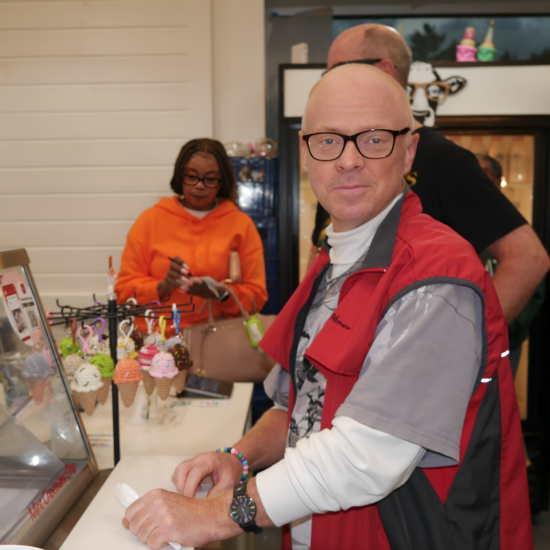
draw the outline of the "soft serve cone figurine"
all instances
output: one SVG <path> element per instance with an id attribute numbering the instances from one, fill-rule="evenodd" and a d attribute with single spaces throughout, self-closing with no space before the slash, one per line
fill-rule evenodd
<path id="1" fill-rule="evenodd" d="M 479 47 L 478 49 L 477 56 L 478 61 L 483 62 L 491 62 L 495 60 L 496 50 L 493 42 L 494 34 L 494 20 L 491 20 L 485 39 Z"/>
<path id="2" fill-rule="evenodd" d="M 461 62 L 475 62 L 477 50 L 475 42 L 475 27 L 467 27 L 465 31 L 464 36 L 460 44 L 456 46 L 456 61 Z"/>

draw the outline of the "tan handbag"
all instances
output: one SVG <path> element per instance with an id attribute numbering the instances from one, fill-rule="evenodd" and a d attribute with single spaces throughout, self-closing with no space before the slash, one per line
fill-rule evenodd
<path id="1" fill-rule="evenodd" d="M 209 319 L 207 323 L 189 326 L 184 329 L 183 336 L 189 350 L 193 364 L 189 371 L 192 374 L 197 374 L 219 380 L 231 382 L 262 382 L 276 362 L 259 349 L 251 345 L 245 325 L 250 315 L 242 306 L 238 298 L 230 287 L 223 285 L 237 303 L 242 317 L 214 320 L 212 312 L 211 300 L 208 300 Z M 276 315 L 261 315 L 257 315 L 261 322 L 264 334 L 275 320 Z"/>

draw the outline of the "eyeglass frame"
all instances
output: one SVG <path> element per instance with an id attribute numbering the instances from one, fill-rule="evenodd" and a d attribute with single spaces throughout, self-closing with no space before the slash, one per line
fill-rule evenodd
<path id="1" fill-rule="evenodd" d="M 185 185 L 194 186 L 198 185 L 199 182 L 202 182 L 205 188 L 211 189 L 215 189 L 221 186 L 222 180 L 221 178 L 206 176 L 202 177 L 202 178 L 196 175 L 183 173 L 182 176 L 182 183 Z M 214 179 L 218 181 L 217 185 L 213 187 L 210 186 L 206 184 L 205 179 Z M 192 184 L 185 182 L 185 178 L 186 176 L 194 178 L 197 178 L 197 182 L 193 184 Z"/>
<path id="2" fill-rule="evenodd" d="M 433 81 L 425 83 L 420 83 L 408 82 L 406 86 L 414 86 L 414 89 L 409 97 L 409 101 L 413 100 L 417 92 L 418 88 L 423 88 L 425 94 L 428 101 L 433 101 L 439 103 L 443 102 L 447 98 L 450 91 L 451 85 L 450 83 L 441 81 Z M 434 84 L 444 89 L 446 94 L 441 98 L 431 98 L 428 94 L 427 87 Z"/>
<path id="3" fill-rule="evenodd" d="M 348 64 L 366 64 L 370 65 L 375 64 L 380 62 L 384 59 L 382 58 L 378 59 L 363 59 L 347 61 L 344 61 L 336 64 L 332 67 L 331 68 L 324 71 L 321 76 L 323 76 L 329 72 L 331 70 L 337 67 L 342 66 Z"/>
<path id="4" fill-rule="evenodd" d="M 406 127 L 399 131 L 386 129 L 372 129 L 363 131 L 353 135 L 346 135 L 335 132 L 318 132 L 302 136 L 302 139 L 306 142 L 310 156 L 315 160 L 322 162 L 327 162 L 336 160 L 341 157 L 349 141 L 353 142 L 358 152 L 365 158 L 373 160 L 380 160 L 389 157 L 392 153 L 394 149 L 397 136 L 404 135 L 412 130 L 408 127 Z M 393 137 L 392 148 L 388 154 L 382 157 L 368 157 L 361 152 L 357 144 L 357 138 L 364 133 L 372 132 L 375 131 L 382 131 L 389 132 Z M 344 139 L 344 142 L 340 154 L 336 157 L 332 159 L 318 159 L 314 157 L 311 151 L 309 141 L 308 141 L 311 136 L 318 135 L 324 135 L 322 134 L 337 135 Z"/>

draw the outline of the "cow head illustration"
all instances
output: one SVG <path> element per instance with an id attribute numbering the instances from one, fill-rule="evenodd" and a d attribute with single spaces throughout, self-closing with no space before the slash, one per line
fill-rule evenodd
<path id="1" fill-rule="evenodd" d="M 417 61 L 411 64 L 408 80 L 408 93 L 414 118 L 425 126 L 434 126 L 437 105 L 445 100 L 449 94 L 454 94 L 461 90 L 468 82 L 463 77 L 457 76 L 452 76 L 443 81 L 430 63 Z"/>

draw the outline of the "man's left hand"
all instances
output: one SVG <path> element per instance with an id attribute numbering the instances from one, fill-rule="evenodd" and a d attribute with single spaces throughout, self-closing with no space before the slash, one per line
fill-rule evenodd
<path id="1" fill-rule="evenodd" d="M 170 542 L 177 542 L 184 546 L 202 547 L 214 540 L 221 540 L 240 533 L 240 527 L 229 518 L 229 509 L 231 501 L 231 494 L 228 490 L 213 498 L 190 498 L 162 489 L 154 489 L 128 507 L 122 521 L 124 526 L 151 548 L 156 549 L 162 548 Z"/>

